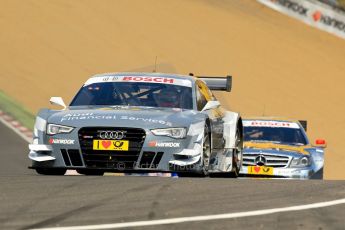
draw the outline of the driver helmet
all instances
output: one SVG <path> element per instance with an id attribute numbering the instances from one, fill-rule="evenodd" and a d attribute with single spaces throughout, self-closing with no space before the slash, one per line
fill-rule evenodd
<path id="1" fill-rule="evenodd" d="M 179 108 L 180 101 L 179 94 L 177 90 L 173 88 L 164 88 L 166 89 L 162 89 L 158 95 L 156 97 L 156 102 L 159 107 L 166 107 L 175 108 Z"/>

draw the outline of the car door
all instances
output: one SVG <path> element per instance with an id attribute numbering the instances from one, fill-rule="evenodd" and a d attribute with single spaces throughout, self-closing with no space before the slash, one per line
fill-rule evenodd
<path id="1" fill-rule="evenodd" d="M 215 108 L 204 111 L 202 112 L 207 114 L 210 120 L 210 126 L 212 134 L 211 133 L 212 139 L 212 148 L 223 148 L 224 146 L 223 133 L 223 119 L 224 113 L 221 107 L 217 107 L 219 108 Z M 197 108 L 201 112 L 204 107 L 208 101 L 216 100 L 216 99 L 205 83 L 199 80 L 196 83 Z"/>

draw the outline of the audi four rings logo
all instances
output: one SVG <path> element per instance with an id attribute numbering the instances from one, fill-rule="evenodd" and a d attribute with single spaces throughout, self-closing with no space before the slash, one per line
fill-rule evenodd
<path id="1" fill-rule="evenodd" d="M 124 138 L 125 136 L 126 131 L 99 131 L 99 137 L 102 139 L 114 139 L 119 140 Z"/>

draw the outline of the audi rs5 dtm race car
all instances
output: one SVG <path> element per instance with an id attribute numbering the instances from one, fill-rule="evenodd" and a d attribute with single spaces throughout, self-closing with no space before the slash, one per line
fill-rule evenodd
<path id="1" fill-rule="evenodd" d="M 295 178 L 316 178 L 321 179 L 323 175 L 325 141 L 320 139 L 316 141 L 314 146 L 311 145 L 305 132 L 307 124 L 307 121 L 297 121 L 288 119 L 270 118 L 265 117 L 263 118 L 243 119 L 244 133 L 244 139 L 243 162 L 240 174 L 247 176 Z"/>
<path id="2" fill-rule="evenodd" d="M 88 79 L 67 108 L 61 97 L 52 97 L 50 103 L 62 106 L 63 110 L 40 109 L 35 122 L 33 143 L 29 145 L 30 152 L 29 157 L 32 161 L 32 166 L 39 174 L 52 175 L 63 175 L 67 169 L 75 169 L 82 174 L 102 174 L 106 171 L 121 172 L 150 172 L 148 171 L 191 173 L 206 175 L 210 173 L 222 173 L 233 176 L 238 176 L 241 164 L 243 144 L 242 136 L 242 122 L 240 114 L 224 110 L 214 96 L 211 90 L 231 91 L 231 76 L 220 78 L 199 77 L 156 73 L 116 73 L 96 75 Z"/>

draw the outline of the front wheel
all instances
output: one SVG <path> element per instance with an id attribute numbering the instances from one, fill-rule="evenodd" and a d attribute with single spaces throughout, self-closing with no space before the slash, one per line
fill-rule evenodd
<path id="1" fill-rule="evenodd" d="M 233 151 L 233 158 L 232 162 L 234 170 L 228 174 L 229 177 L 236 178 L 240 175 L 239 174 L 242 164 L 243 145 L 243 138 L 241 134 L 242 133 L 239 126 L 237 126 L 235 140 L 235 148 Z"/>
<path id="2" fill-rule="evenodd" d="M 199 163 L 201 170 L 200 172 L 179 172 L 178 175 L 180 177 L 204 177 L 208 175 L 209 173 L 209 163 L 211 152 L 211 141 L 210 132 L 207 124 L 205 124 L 204 133 L 202 141 L 202 155 Z"/>
<path id="3" fill-rule="evenodd" d="M 207 176 L 209 173 L 209 164 L 211 153 L 211 134 L 209 128 L 207 124 L 205 124 L 203 140 L 202 141 L 202 175 Z"/>
<path id="4" fill-rule="evenodd" d="M 66 169 L 56 168 L 36 168 L 36 172 L 41 175 L 63 175 L 65 174 L 67 170 Z"/>
<path id="5" fill-rule="evenodd" d="M 237 178 L 240 173 L 240 172 L 242 165 L 243 144 L 243 140 L 242 133 L 239 126 L 237 126 L 236 130 L 235 143 L 235 147 L 232 151 L 232 166 L 233 170 L 231 172 L 225 173 L 217 173 L 211 176 L 218 177 L 224 177 Z"/>

